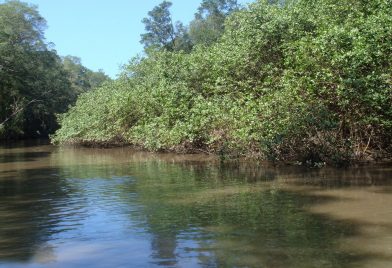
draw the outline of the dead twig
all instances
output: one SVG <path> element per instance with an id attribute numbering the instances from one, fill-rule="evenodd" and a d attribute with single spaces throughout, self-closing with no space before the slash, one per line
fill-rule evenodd
<path id="1" fill-rule="evenodd" d="M 42 102 L 42 100 L 32 99 L 34 100 L 32 100 L 25 105 L 25 106 L 20 108 L 16 108 L 16 110 L 8 117 L 2 122 L 1 121 L 0 125 L 3 125 L 14 117 L 22 111 L 28 106 L 33 103 L 38 102 Z"/>

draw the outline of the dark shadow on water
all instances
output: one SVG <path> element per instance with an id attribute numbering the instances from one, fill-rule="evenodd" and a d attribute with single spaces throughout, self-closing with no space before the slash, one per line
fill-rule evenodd
<path id="1" fill-rule="evenodd" d="M 341 169 L 334 169 L 326 168 L 318 170 L 311 170 L 297 175 L 293 181 L 294 184 L 299 185 L 317 186 L 326 189 L 338 188 L 357 187 L 382 186 L 392 186 L 392 165 L 388 166 L 375 166 Z"/>
<path id="2" fill-rule="evenodd" d="M 166 264 L 175 265 L 179 263 L 181 256 L 185 250 L 179 241 L 184 240 L 192 240 L 196 242 L 195 247 L 186 249 L 197 254 L 201 264 L 216 267 L 260 267 L 260 262 L 266 267 L 345 267 L 354 261 L 359 261 L 368 257 L 359 254 L 355 255 L 344 252 L 338 249 L 338 240 L 358 235 L 356 223 L 335 221 L 323 216 L 317 216 L 306 212 L 300 208 L 309 204 L 331 202 L 333 198 L 321 198 L 278 191 L 273 193 L 269 192 L 242 194 L 215 198 L 205 202 L 198 202 L 187 205 L 162 204 L 159 208 L 143 203 L 146 210 L 148 229 L 154 238 L 152 243 L 153 255 L 157 264 Z M 192 232 L 195 228 L 199 230 L 196 234 Z"/>
<path id="3" fill-rule="evenodd" d="M 265 267 L 348 267 L 353 263 L 372 257 L 359 253 L 355 254 L 342 251 L 337 247 L 340 240 L 358 235 L 358 225 L 354 222 L 333 220 L 327 217 L 313 214 L 303 208 L 312 205 L 335 201 L 334 197 L 315 196 L 305 192 L 301 193 L 269 188 L 245 191 L 237 190 L 235 186 L 252 186 L 255 181 L 270 181 L 279 177 L 271 171 L 226 169 L 217 167 L 197 165 L 145 164 L 132 168 L 138 173 L 144 171 L 144 178 L 137 184 L 139 200 L 145 210 L 140 214 L 147 222 L 148 230 L 154 237 L 152 246 L 157 264 L 162 264 L 179 265 L 182 254 L 187 251 L 199 252 L 198 257 L 202 266 L 217 267 L 260 267 L 261 262 Z M 182 246 L 180 241 L 190 239 L 197 244 L 192 248 Z M 138 216 L 131 213 L 130 217 L 134 218 Z M 158 179 L 159 184 L 154 187 Z M 194 233 L 195 229 L 200 231 Z M 234 186 L 234 190 L 229 187 Z"/>
<path id="4" fill-rule="evenodd" d="M 11 149 L 24 148 L 28 148 L 46 145 L 50 145 L 50 140 L 48 139 L 27 139 L 25 140 L 4 140 L 0 141 L 0 149 Z"/>
<path id="5" fill-rule="evenodd" d="M 12 153 L 0 154 L 0 163 L 8 163 L 19 162 L 23 162 L 27 161 L 28 162 L 32 161 L 36 161 L 40 158 L 48 157 L 51 153 L 52 152 L 22 152 L 20 153 Z"/>

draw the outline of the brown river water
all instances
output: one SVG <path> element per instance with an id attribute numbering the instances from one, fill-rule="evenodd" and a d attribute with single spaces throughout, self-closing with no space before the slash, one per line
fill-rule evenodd
<path id="1" fill-rule="evenodd" d="M 123 148 L 103 149 L 56 147 L 42 141 L 33 143 L 25 142 L 0 145 L 0 267 L 95 267 L 323 267 L 385 267 L 392 268 L 392 164 L 388 163 L 344 169 L 307 169 L 299 167 L 263 165 L 246 162 L 221 163 L 213 157 L 201 155 L 154 154 Z"/>

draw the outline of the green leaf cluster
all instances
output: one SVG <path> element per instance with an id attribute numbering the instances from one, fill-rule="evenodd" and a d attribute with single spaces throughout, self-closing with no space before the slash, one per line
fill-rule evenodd
<path id="1" fill-rule="evenodd" d="M 109 78 L 101 72 L 94 72 L 84 67 L 72 57 L 61 59 L 53 49 L 45 42 L 44 33 L 46 26 L 46 21 L 39 13 L 36 7 L 19 1 L 7 1 L 0 4 L 0 139 L 10 139 L 40 137 L 53 133 L 58 127 L 55 114 L 66 112 L 69 105 L 75 103 L 77 95 L 103 83 Z"/>

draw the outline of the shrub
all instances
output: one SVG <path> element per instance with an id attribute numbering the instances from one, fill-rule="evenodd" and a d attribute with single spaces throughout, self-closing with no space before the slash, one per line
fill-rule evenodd
<path id="1" fill-rule="evenodd" d="M 198 46 L 189 53 L 150 50 L 145 57 L 136 58 L 126 67 L 118 80 L 95 91 L 82 95 L 75 106 L 67 114 L 60 116 L 61 128 L 53 138 L 55 142 L 106 142 L 118 140 L 152 150 L 200 151 L 232 155 L 242 155 L 275 160 L 294 160 L 314 164 L 326 162 L 345 164 L 353 160 L 374 158 L 391 153 L 392 129 L 392 46 L 392 5 L 384 0 L 364 1 L 300 0 L 273 6 L 265 1 L 259 1 L 246 9 L 232 14 L 227 20 L 224 34 L 220 40 L 210 47 Z"/>

